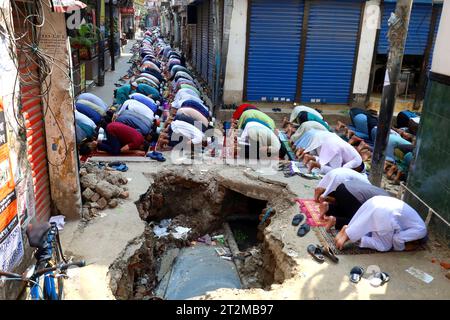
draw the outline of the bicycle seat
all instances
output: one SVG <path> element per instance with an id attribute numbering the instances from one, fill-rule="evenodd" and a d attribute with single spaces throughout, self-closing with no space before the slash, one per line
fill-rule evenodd
<path id="1" fill-rule="evenodd" d="M 28 225 L 26 233 L 31 247 L 38 248 L 42 245 L 43 239 L 43 238 L 51 228 L 51 224 L 48 222 L 44 222 L 44 223 L 37 225 L 34 226 L 31 224 Z"/>

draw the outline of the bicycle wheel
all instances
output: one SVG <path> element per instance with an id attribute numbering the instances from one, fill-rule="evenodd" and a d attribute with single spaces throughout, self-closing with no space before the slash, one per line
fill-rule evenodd
<path id="1" fill-rule="evenodd" d="M 59 277 L 55 278 L 48 275 L 41 276 L 44 278 L 43 289 L 44 300 L 63 300 L 63 294 L 64 281 L 63 277 Z M 62 255 L 60 244 L 57 238 L 52 241 L 52 258 L 47 262 L 46 267 L 53 267 L 61 263 L 65 262 Z M 60 273 L 65 274 L 65 271 Z"/>
<path id="2" fill-rule="evenodd" d="M 66 262 L 63 256 L 62 250 L 59 238 L 59 235 L 57 235 L 56 239 L 57 240 L 52 243 L 54 243 L 53 258 L 56 264 L 60 264 L 61 263 Z M 64 289 L 64 278 L 62 277 L 58 277 L 56 282 L 57 286 L 56 291 L 58 296 L 58 300 L 63 300 L 64 296 L 63 287 Z M 67 271 L 60 272 L 64 274 L 67 273 L 65 272 Z"/>

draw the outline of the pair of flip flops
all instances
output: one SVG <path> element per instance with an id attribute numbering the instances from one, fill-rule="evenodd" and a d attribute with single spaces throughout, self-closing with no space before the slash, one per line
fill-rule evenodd
<path id="1" fill-rule="evenodd" d="M 109 167 L 118 171 L 124 172 L 128 171 L 128 169 L 127 165 L 123 162 L 117 161 L 115 161 L 108 164 Z"/>
<path id="2" fill-rule="evenodd" d="M 147 155 L 146 156 L 154 160 L 157 160 L 159 162 L 165 162 L 166 160 L 164 156 L 159 152 L 154 151 L 147 153 Z"/>
<path id="3" fill-rule="evenodd" d="M 297 232 L 298 237 L 302 237 L 306 235 L 310 230 L 310 226 L 306 223 L 305 223 L 301 225 Z M 304 219 L 304 217 L 302 214 L 298 214 L 296 215 L 295 215 L 292 221 L 292 225 L 294 226 L 298 226 Z"/>
<path id="4" fill-rule="evenodd" d="M 390 275 L 385 272 L 377 272 L 375 273 L 374 273 L 370 280 L 370 284 L 375 287 L 378 287 L 383 285 L 386 283 L 390 280 Z M 354 283 L 358 283 L 361 279 L 364 274 L 365 270 L 361 267 L 360 266 L 356 266 L 351 269 L 350 274 L 350 281 Z"/>
<path id="5" fill-rule="evenodd" d="M 325 247 L 320 245 L 315 246 L 317 245 L 310 244 L 307 248 L 308 253 L 314 258 L 317 262 L 322 263 L 325 261 L 325 257 L 328 257 L 332 262 L 337 263 L 338 263 L 339 259 L 329 247 Z"/>
<path id="6" fill-rule="evenodd" d="M 273 108 L 272 111 L 277 112 L 281 112 L 281 109 L 279 108 Z"/>

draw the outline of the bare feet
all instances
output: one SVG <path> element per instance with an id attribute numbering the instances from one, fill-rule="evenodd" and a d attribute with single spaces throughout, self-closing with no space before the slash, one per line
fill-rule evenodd
<path id="1" fill-rule="evenodd" d="M 336 218 L 333 216 L 329 216 L 328 219 L 328 221 L 325 227 L 325 228 L 327 232 L 330 232 L 331 228 L 335 226 L 336 222 Z"/>
<path id="2" fill-rule="evenodd" d="M 340 121 L 337 122 L 336 130 L 339 131 L 346 128 L 347 126 L 343 123 Z"/>
<path id="3" fill-rule="evenodd" d="M 319 187 L 315 189 L 314 194 L 314 200 L 317 202 L 319 202 L 319 199 L 321 196 L 325 191 L 325 189 L 323 188 L 319 188 Z"/>
<path id="4" fill-rule="evenodd" d="M 346 135 L 348 139 L 351 139 L 355 134 L 355 132 L 349 129 L 348 128 Z"/>
<path id="5" fill-rule="evenodd" d="M 335 238 L 335 242 L 336 246 L 339 250 L 343 250 L 342 249 L 345 244 L 349 239 L 347 233 L 346 234 L 347 225 L 345 225 L 336 236 Z"/>
<path id="6" fill-rule="evenodd" d="M 348 143 L 354 146 L 356 146 L 359 142 L 359 144 L 363 142 L 364 142 L 364 140 L 360 138 L 355 135 L 354 135 L 349 139 Z M 353 132 L 350 130 L 349 130 L 349 131 Z"/>
<path id="7" fill-rule="evenodd" d="M 390 167 L 387 173 L 387 177 L 389 180 L 393 180 L 394 179 L 394 175 L 398 170 L 397 166 L 395 165 L 394 165 Z"/>
<path id="8" fill-rule="evenodd" d="M 319 170 L 321 166 L 320 165 L 317 161 L 311 161 L 309 162 L 308 163 L 308 172 L 311 173 L 311 171 L 315 168 L 319 168 Z"/>
<path id="9" fill-rule="evenodd" d="M 324 219 L 324 215 L 325 216 L 329 209 L 329 204 L 326 202 L 321 202 L 319 206 L 320 219 Z"/>
<path id="10" fill-rule="evenodd" d="M 303 162 L 305 165 L 309 163 L 310 161 L 314 161 L 315 159 L 315 157 L 311 155 L 308 154 L 304 154 L 303 158 Z"/>
<path id="11" fill-rule="evenodd" d="M 367 143 L 362 140 L 356 148 L 358 151 L 369 150 L 370 152 L 370 147 Z"/>
<path id="12" fill-rule="evenodd" d="M 372 154 L 371 151 L 367 150 L 364 150 L 363 152 L 362 150 L 360 154 L 363 161 L 367 161 L 367 160 L 371 159 Z"/>

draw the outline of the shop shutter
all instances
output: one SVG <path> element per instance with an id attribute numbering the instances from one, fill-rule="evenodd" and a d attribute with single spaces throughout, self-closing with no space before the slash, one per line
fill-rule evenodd
<path id="1" fill-rule="evenodd" d="M 196 33 L 196 25 L 194 25 L 191 29 L 191 50 L 192 54 L 191 59 L 192 65 L 195 69 L 196 65 L 197 52 Z"/>
<path id="2" fill-rule="evenodd" d="M 213 89 L 213 77 L 215 61 L 214 42 L 214 16 L 213 7 L 211 3 L 210 4 L 208 30 L 208 60 L 207 81 L 210 88 L 211 89 Z M 218 6 L 219 2 L 217 2 Z"/>
<path id="3" fill-rule="evenodd" d="M 300 50 L 304 3 L 300 0 L 283 0 L 279 1 L 261 0 L 251 0 L 249 8 L 250 19 L 247 60 L 247 69 L 245 93 L 247 101 L 293 101 L 296 95 L 298 66 Z"/>
<path id="4" fill-rule="evenodd" d="M 20 97 L 21 109 L 25 122 L 28 160 L 31 166 L 31 170 L 33 182 L 36 218 L 40 221 L 45 221 L 49 219 L 51 211 L 51 201 L 48 172 L 46 141 L 44 125 L 44 116 L 43 107 L 41 99 L 41 83 L 39 79 L 39 71 L 36 59 L 29 50 L 23 51 L 20 48 L 27 48 L 18 40 L 19 45 L 17 51 L 19 65 L 20 85 Z M 23 24 L 24 16 L 18 16 L 14 13 L 14 25 L 16 34 L 26 34 L 26 37 L 31 37 L 32 30 L 26 28 Z"/>
<path id="5" fill-rule="evenodd" d="M 202 22 L 202 8 L 199 4 L 197 7 L 197 17 L 196 34 L 196 38 L 197 52 L 195 68 L 198 74 L 199 73 L 201 72 L 201 54 L 202 40 L 201 34 Z"/>
<path id="6" fill-rule="evenodd" d="M 412 8 L 404 54 L 409 55 L 423 55 L 426 47 L 430 27 L 432 10 L 431 3 L 414 3 Z M 378 54 L 388 54 L 389 50 L 388 29 L 389 31 L 388 20 L 392 12 L 395 12 L 396 2 L 385 2 L 382 15 L 381 27 L 379 36 L 379 40 L 377 50 Z"/>
<path id="7" fill-rule="evenodd" d="M 311 1 L 308 24 L 302 86 L 301 91 L 301 101 L 311 103 L 348 103 L 352 81 L 354 65 L 361 14 L 361 2 L 348 0 L 332 1 L 323 0 L 319 1 Z"/>
<path id="8" fill-rule="evenodd" d="M 202 40 L 201 63 L 201 77 L 205 80 L 207 79 L 208 73 L 208 36 L 209 14 L 209 1 L 205 1 L 202 5 L 202 28 L 201 34 Z"/>

